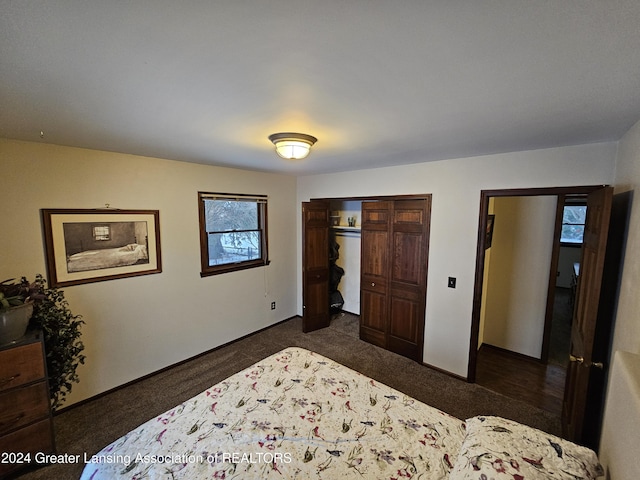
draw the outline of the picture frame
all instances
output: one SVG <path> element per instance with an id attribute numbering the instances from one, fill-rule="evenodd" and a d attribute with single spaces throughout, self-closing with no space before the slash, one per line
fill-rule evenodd
<path id="1" fill-rule="evenodd" d="M 41 209 L 48 282 L 50 287 L 62 287 L 158 273 L 162 272 L 159 217 L 159 210 L 124 210 L 108 209 Z"/>
<path id="2" fill-rule="evenodd" d="M 491 248 L 495 219 L 495 214 L 488 214 L 487 219 L 487 223 L 485 233 L 485 241 L 484 245 L 485 249 Z"/>

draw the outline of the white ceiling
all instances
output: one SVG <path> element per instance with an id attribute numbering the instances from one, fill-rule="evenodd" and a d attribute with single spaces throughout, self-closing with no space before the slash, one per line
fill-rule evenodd
<path id="1" fill-rule="evenodd" d="M 299 174 L 331 172 L 619 139 L 640 117 L 640 0 L 191 0 L 0 0 L 0 137 L 4 137 L 209 164 Z M 295 162 L 278 158 L 266 136 L 280 131 L 299 131 L 319 138 L 307 159 Z"/>

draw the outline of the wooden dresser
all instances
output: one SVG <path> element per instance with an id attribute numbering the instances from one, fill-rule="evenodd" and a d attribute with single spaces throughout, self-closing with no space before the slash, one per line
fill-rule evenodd
<path id="1" fill-rule="evenodd" d="M 36 452 L 53 453 L 55 448 L 52 416 L 50 405 L 43 339 L 41 332 L 28 332 L 23 338 L 16 342 L 0 347 L 0 478 L 33 463 Z"/>

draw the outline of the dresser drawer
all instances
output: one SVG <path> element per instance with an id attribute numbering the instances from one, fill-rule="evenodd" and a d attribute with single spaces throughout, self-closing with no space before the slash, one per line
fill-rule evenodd
<path id="1" fill-rule="evenodd" d="M 32 343 L 0 351 L 0 392 L 21 385 L 44 378 L 45 374 L 43 359 L 42 347 L 40 343 Z"/>
<path id="2" fill-rule="evenodd" d="M 4 436 L 0 437 L 0 452 L 13 453 L 31 453 L 31 459 L 34 460 L 34 454 L 38 452 L 47 453 L 52 453 L 54 449 L 51 424 L 50 418 L 24 428 Z M 4 464 L 0 463 L 0 478 L 9 473 L 25 467 L 25 464 Z"/>
<path id="3" fill-rule="evenodd" d="M 49 397 L 46 382 L 42 381 L 25 387 L 20 387 L 4 393 L 0 393 L 0 435 L 46 417 L 49 415 Z"/>

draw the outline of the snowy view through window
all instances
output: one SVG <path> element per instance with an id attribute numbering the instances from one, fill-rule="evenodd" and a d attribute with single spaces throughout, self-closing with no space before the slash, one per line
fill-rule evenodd
<path id="1" fill-rule="evenodd" d="M 583 242 L 584 230 L 587 208 L 584 204 L 579 206 L 565 206 L 563 212 L 563 217 L 561 239 L 561 243 L 576 244 L 580 244 Z"/>
<path id="2" fill-rule="evenodd" d="M 209 265 L 212 266 L 253 260 L 261 258 L 261 232 L 259 228 L 259 220 L 258 216 L 259 206 L 255 201 L 240 201 L 223 199 L 225 200 L 205 200 L 206 229 L 208 236 Z"/>

